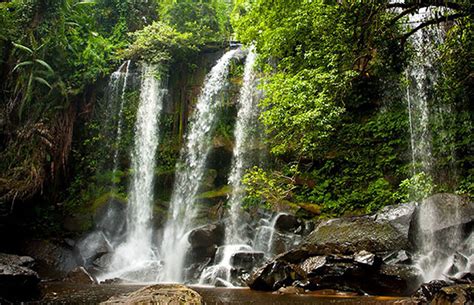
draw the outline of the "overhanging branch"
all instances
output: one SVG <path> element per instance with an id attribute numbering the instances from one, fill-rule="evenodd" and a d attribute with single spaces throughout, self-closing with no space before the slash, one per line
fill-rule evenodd
<path id="1" fill-rule="evenodd" d="M 459 14 L 454 14 L 442 17 L 443 18 L 437 18 L 425 21 L 418 26 L 412 29 L 412 30 L 400 37 L 399 37 L 401 41 L 402 45 L 404 45 L 407 39 L 412 35 L 418 31 L 428 26 L 454 20 L 458 18 L 469 16 L 469 14 L 467 13 L 457 13 Z"/>

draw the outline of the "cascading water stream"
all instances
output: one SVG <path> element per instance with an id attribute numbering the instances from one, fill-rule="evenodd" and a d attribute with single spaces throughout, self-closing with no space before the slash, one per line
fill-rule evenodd
<path id="1" fill-rule="evenodd" d="M 257 129 L 258 115 L 259 115 L 256 94 L 256 75 L 254 67 L 256 58 L 256 54 L 253 47 L 251 47 L 247 56 L 244 69 L 243 84 L 240 93 L 238 104 L 239 108 L 234 133 L 235 143 L 233 153 L 232 165 L 228 183 L 232 186 L 232 192 L 229 199 L 230 212 L 229 219 L 229 223 L 226 227 L 225 234 L 225 241 L 227 245 L 243 243 L 248 243 L 242 235 L 240 228 L 242 224 L 240 220 L 241 207 L 244 196 L 244 188 L 242 184 L 242 180 L 245 170 L 251 166 L 251 157 L 250 146 L 255 143 L 254 135 Z"/>
<path id="2" fill-rule="evenodd" d="M 119 72 L 122 79 L 123 77 L 122 88 L 120 94 L 120 103 L 116 130 L 117 130 L 115 142 L 117 144 L 114 152 L 113 163 L 114 168 L 113 169 L 114 177 L 118 169 L 119 146 L 121 141 L 122 135 L 123 114 L 123 110 L 125 102 L 125 94 L 127 86 L 127 83 L 129 75 L 129 70 L 131 61 L 129 59 L 121 66 L 117 72 L 113 72 L 115 73 Z M 125 73 L 120 71 L 125 67 Z"/>
<path id="3" fill-rule="evenodd" d="M 417 221 L 418 243 L 418 252 L 415 264 L 419 269 L 425 283 L 437 279 L 443 279 L 447 276 L 457 276 L 464 271 L 468 271 L 474 260 L 474 247 L 472 241 L 472 235 L 466 238 L 462 236 L 460 225 L 447 225 L 450 223 L 454 224 L 461 218 L 458 205 L 454 204 L 443 203 L 443 207 L 432 201 L 431 197 L 420 203 Z M 432 93 L 437 80 L 437 72 L 434 64 L 437 54 L 436 48 L 444 40 L 444 33 L 439 27 L 423 28 L 416 32 L 409 38 L 416 54 L 406 72 L 409 83 L 407 90 L 407 100 L 409 116 L 412 155 L 413 175 L 422 174 L 431 179 L 434 161 L 431 148 L 432 144 L 430 129 L 431 112 L 429 106 L 430 102 L 433 98 Z M 429 17 L 434 13 L 427 9 L 420 9 L 419 13 L 410 15 L 409 22 L 413 28 L 419 25 L 425 17 Z M 440 231 L 441 223 L 445 227 Z"/>
<path id="4" fill-rule="evenodd" d="M 164 265 L 163 271 L 159 276 L 159 281 L 176 282 L 182 282 L 184 260 L 188 244 L 186 234 L 192 227 L 197 211 L 195 204 L 195 199 L 200 187 L 200 183 L 204 175 L 206 162 L 211 148 L 211 136 L 217 121 L 217 116 L 221 103 L 221 95 L 227 83 L 227 77 L 231 60 L 237 50 L 231 50 L 224 54 L 218 61 L 207 76 L 197 102 L 196 108 L 191 121 L 184 145 L 181 151 L 181 163 L 177 164 L 176 171 L 176 178 L 171 199 L 169 216 L 165 225 L 162 243 L 160 247 L 160 252 Z"/>
<path id="5" fill-rule="evenodd" d="M 257 129 L 258 115 L 258 111 L 256 95 L 256 77 L 254 66 L 256 58 L 256 54 L 253 47 L 251 47 L 246 58 L 243 79 L 243 84 L 240 91 L 238 102 L 239 108 L 234 133 L 235 143 L 233 151 L 232 165 L 228 183 L 232 186 L 232 192 L 229 198 L 229 218 L 227 221 L 225 229 L 225 246 L 220 247 L 217 252 L 222 254 L 216 255 L 215 260 L 217 264 L 204 269 L 199 280 L 200 284 L 208 284 L 215 285 L 218 279 L 226 286 L 233 286 L 231 280 L 232 258 L 237 252 L 244 251 L 248 252 L 253 251 L 249 240 L 246 240 L 241 232 L 242 221 L 240 221 L 241 207 L 244 196 L 244 189 L 241 181 L 245 170 L 251 166 L 251 160 L 250 145 L 255 143 L 254 135 Z"/>
<path id="6" fill-rule="evenodd" d="M 109 273 L 103 276 L 103 278 L 119 277 L 131 280 L 143 281 L 154 280 L 144 276 L 145 269 L 158 260 L 153 250 L 152 236 L 153 232 L 151 221 L 152 215 L 153 192 L 155 157 L 159 140 L 159 134 L 158 125 L 166 89 L 162 88 L 161 81 L 156 77 L 161 72 L 154 66 L 145 65 L 142 71 L 142 76 L 140 98 L 135 127 L 134 147 L 131 153 L 132 174 L 127 211 L 127 230 L 124 242 L 115 249 L 109 268 Z"/>
<path id="7" fill-rule="evenodd" d="M 441 40 L 441 35 L 438 30 L 429 29 L 425 29 L 416 32 L 409 38 L 415 50 L 415 55 L 406 71 L 409 82 L 407 89 L 407 102 L 410 128 L 413 172 L 415 174 L 422 172 L 430 175 L 433 161 L 431 145 L 431 135 L 429 127 L 430 116 L 430 112 L 428 104 L 429 100 L 429 92 L 435 81 L 436 77 L 432 64 L 435 50 L 434 44 L 431 39 Z M 423 10 L 418 13 L 410 16 L 410 22 L 415 28 L 427 14 L 429 16 L 429 11 Z"/>

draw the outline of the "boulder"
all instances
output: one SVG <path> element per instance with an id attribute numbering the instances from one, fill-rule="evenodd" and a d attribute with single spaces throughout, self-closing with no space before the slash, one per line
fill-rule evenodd
<path id="1" fill-rule="evenodd" d="M 387 254 L 383 257 L 383 262 L 390 265 L 399 264 L 410 264 L 412 261 L 411 256 L 407 251 L 403 250 L 398 250 L 400 251 L 394 251 Z"/>
<path id="2" fill-rule="evenodd" d="M 417 203 L 413 202 L 403 204 L 391 206 L 386 206 L 375 215 L 375 220 L 380 223 L 388 223 L 391 225 L 399 232 L 408 239 L 408 235 L 411 221 L 416 208 L 416 204 Z"/>
<path id="3" fill-rule="evenodd" d="M 291 286 L 293 282 L 300 281 L 305 279 L 305 273 L 299 266 L 285 262 L 281 261 L 274 260 L 266 264 L 262 267 L 256 270 L 246 281 L 247 284 L 250 288 L 255 290 L 270 291 L 278 290 L 279 288 L 287 286 Z"/>
<path id="4" fill-rule="evenodd" d="M 437 293 L 444 287 L 449 286 L 449 283 L 445 281 L 439 280 L 434 280 L 430 282 L 422 284 L 415 292 L 412 297 L 414 300 L 423 304 L 427 304 L 431 302 Z"/>
<path id="5" fill-rule="evenodd" d="M 222 245 L 225 235 L 224 225 L 220 224 L 209 224 L 197 228 L 191 231 L 188 237 L 188 240 L 192 248 L 204 248 L 209 247 L 214 245 L 218 246 Z"/>
<path id="6" fill-rule="evenodd" d="M 324 255 L 327 254 L 350 254 L 364 250 L 374 253 L 381 252 L 396 251 L 409 248 L 408 238 L 402 234 L 389 223 L 377 221 L 368 217 L 355 217 L 353 218 L 343 218 L 327 221 L 322 223 L 307 237 L 306 242 L 312 246 L 314 254 Z"/>
<path id="7" fill-rule="evenodd" d="M 111 247 L 106 237 L 102 232 L 98 231 L 94 231 L 89 234 L 77 242 L 75 250 L 77 254 L 80 265 L 84 266 L 87 268 L 91 267 L 96 260 L 106 254 L 111 252 Z"/>
<path id="8" fill-rule="evenodd" d="M 184 276 L 185 282 L 191 282 L 195 281 L 199 279 L 205 268 L 209 266 L 212 260 L 211 258 L 207 258 L 206 260 L 188 265 L 184 270 Z"/>
<path id="9" fill-rule="evenodd" d="M 113 297 L 99 304 L 104 305 L 119 304 L 136 305 L 140 304 L 159 305 L 179 305 L 181 304 L 198 305 L 204 304 L 202 298 L 197 292 L 182 285 L 155 285 L 151 286 L 148 286 L 131 293 L 117 297 Z"/>
<path id="10" fill-rule="evenodd" d="M 65 282 L 69 282 L 79 284 L 96 284 L 98 283 L 96 279 L 83 267 L 77 267 L 69 272 L 63 280 Z"/>
<path id="11" fill-rule="evenodd" d="M 95 229 L 102 232 L 108 240 L 115 240 L 119 238 L 124 233 L 126 224 L 126 203 L 115 198 L 110 198 L 107 202 L 98 208 L 95 212 L 94 217 Z"/>
<path id="12" fill-rule="evenodd" d="M 406 265 L 383 265 L 380 257 L 365 250 L 352 255 L 312 255 L 308 248 L 290 251 L 277 257 L 260 268 L 250 276 L 247 282 L 250 288 L 257 290 L 276 290 L 281 287 L 290 286 L 300 287 L 309 290 L 332 289 L 343 291 L 356 292 L 360 294 L 389 295 L 407 295 L 411 294 L 419 281 L 417 269 Z"/>
<path id="13" fill-rule="evenodd" d="M 418 245 L 425 235 L 434 236 L 441 243 L 446 241 L 456 234 L 462 233 L 461 239 L 465 239 L 469 233 L 471 234 L 474 221 L 474 203 L 463 197 L 452 194 L 436 194 L 423 200 L 416 209 L 412 218 L 412 222 L 410 226 L 410 238 L 413 244 Z"/>
<path id="14" fill-rule="evenodd" d="M 71 270 L 78 266 L 74 253 L 69 244 L 64 240 L 57 241 L 51 240 L 26 240 L 21 243 L 20 249 L 21 253 L 31 256 L 35 261 L 35 269 L 42 279 L 57 279 L 61 278 Z"/>
<path id="15" fill-rule="evenodd" d="M 471 284 L 455 285 L 444 287 L 439 290 L 435 295 L 433 299 L 430 304 L 435 305 L 448 305 L 453 304 L 466 305 L 470 305 L 474 303 L 474 285 L 472 282 Z"/>
<path id="16" fill-rule="evenodd" d="M 26 256 L 21 256 L 10 254 L 0 253 L 0 264 L 5 265 L 15 265 L 28 268 L 31 268 L 35 266 L 35 261 L 32 257 Z"/>
<path id="17" fill-rule="evenodd" d="M 255 267 L 253 266 L 257 266 L 263 263 L 264 258 L 264 254 L 263 252 L 255 251 L 244 251 L 240 252 L 236 252 L 231 258 L 230 263 L 235 269 L 241 269 L 246 270 L 249 272 Z"/>
<path id="18" fill-rule="evenodd" d="M 208 260 L 213 260 L 216 254 L 217 249 L 218 249 L 216 245 L 209 245 L 211 246 L 203 247 L 189 248 L 187 253 L 186 254 L 185 265 L 189 265 L 199 263 L 201 263 Z"/>
<path id="19" fill-rule="evenodd" d="M 364 250 L 362 250 L 354 255 L 354 261 L 357 263 L 373 267 L 378 266 L 382 263 L 382 261 L 379 257 L 374 254 Z"/>
<path id="20" fill-rule="evenodd" d="M 14 300 L 26 300 L 38 293 L 38 283 L 40 282 L 40 278 L 37 273 L 29 268 L 34 263 L 33 259 L 29 257 L 6 254 L 0 254 L 0 296 Z"/>
<path id="21" fill-rule="evenodd" d="M 281 233 L 277 231 L 273 232 L 271 240 L 270 250 L 272 254 L 279 254 L 287 251 L 293 248 L 301 242 L 302 238 L 300 235 L 292 233 Z"/>
<path id="22" fill-rule="evenodd" d="M 284 233 L 294 233 L 304 225 L 296 216 L 289 214 L 281 213 L 276 217 L 275 224 L 274 226 L 277 231 Z"/>

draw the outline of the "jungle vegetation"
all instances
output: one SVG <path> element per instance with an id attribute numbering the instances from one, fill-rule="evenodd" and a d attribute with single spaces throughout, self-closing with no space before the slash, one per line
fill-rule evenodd
<path id="1" fill-rule="evenodd" d="M 474 41 L 473 6 L 469 1 L 407 1 L 393 4 L 389 1 L 273 0 L 155 0 L 145 1 L 123 0 L 0 0 L 0 204 L 2 213 L 11 213 L 17 205 L 42 206 L 44 216 L 53 210 L 62 214 L 69 201 L 76 208 L 89 205 L 106 191 L 97 187 L 99 166 L 105 152 L 100 150 L 101 131 L 97 124 L 104 84 L 109 74 L 127 59 L 170 65 L 184 62 L 191 71 L 201 51 L 209 46 L 226 47 L 229 40 L 238 40 L 245 46 L 255 45 L 259 58 L 258 67 L 265 96 L 260 103 L 261 120 L 270 154 L 269 166 L 252 168 L 244 178 L 247 188 L 246 206 L 260 206 L 272 209 L 282 204 L 298 208 L 305 217 L 368 213 L 387 205 L 413 200 L 431 193 L 444 191 L 472 195 L 474 187 L 472 110 Z M 430 107 L 439 110 L 430 123 L 435 163 L 431 175 L 412 173 L 408 116 L 405 97 L 406 79 L 405 70 L 414 57 L 409 37 L 425 27 L 442 27 L 446 33 L 444 41 L 436 45 L 436 56 L 433 64 L 439 75 L 429 101 Z M 181 133 L 173 133 L 169 138 L 160 164 L 171 170 Z M 427 7 L 435 11 L 434 17 L 413 28 L 407 24 L 407 16 Z M 127 120 L 134 121 L 133 102 Z M 123 140 L 124 151 L 132 144 Z M 136 92 L 129 92 L 130 98 L 137 98 Z M 118 178 L 106 176 L 105 181 Z"/>

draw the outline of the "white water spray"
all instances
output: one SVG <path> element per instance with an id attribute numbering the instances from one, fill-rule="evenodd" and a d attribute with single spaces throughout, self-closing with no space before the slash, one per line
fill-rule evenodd
<path id="1" fill-rule="evenodd" d="M 143 66 L 140 99 L 135 127 L 134 147 L 131 155 L 133 172 L 127 210 L 127 231 L 125 241 L 115 249 L 109 269 L 109 273 L 103 276 L 103 278 L 119 277 L 131 280 L 143 281 L 152 280 L 144 276 L 145 269 L 157 260 L 153 248 L 152 237 L 153 231 L 151 222 L 152 218 L 153 191 L 155 159 L 159 137 L 158 123 L 166 90 L 161 88 L 161 84 L 157 76 L 159 72 L 155 66 Z"/>
<path id="2" fill-rule="evenodd" d="M 129 75 L 129 70 L 131 61 L 128 60 L 120 67 L 118 71 L 113 73 L 120 73 L 120 77 L 123 78 L 122 84 L 122 88 L 120 93 L 120 105 L 118 115 L 117 125 L 116 130 L 117 130 L 115 142 L 117 145 L 114 152 L 113 162 L 114 166 L 113 170 L 114 176 L 118 169 L 119 148 L 122 136 L 123 114 L 123 110 L 125 102 L 125 94 L 127 86 Z M 120 71 L 125 67 L 125 72 Z"/>
<path id="3" fill-rule="evenodd" d="M 474 260 L 474 247 L 472 243 L 472 234 L 466 239 L 462 236 L 460 206 L 455 200 L 447 197 L 442 203 L 436 202 L 430 197 L 422 201 L 418 208 L 419 209 L 417 222 L 418 240 L 418 251 L 415 263 L 421 273 L 424 283 L 437 279 L 446 279 L 446 276 L 459 276 L 465 271 L 469 271 Z M 438 55 L 436 47 L 444 41 L 444 33 L 440 27 L 432 27 L 419 30 L 409 38 L 415 52 L 415 56 L 407 70 L 407 76 L 410 83 L 407 89 L 407 98 L 410 128 L 413 171 L 414 175 L 422 173 L 430 178 L 433 170 L 432 139 L 430 128 L 430 121 L 432 117 L 429 105 L 438 76 L 434 63 Z M 427 9 L 420 9 L 417 14 L 410 15 L 410 22 L 413 27 L 417 27 L 425 18 L 431 18 L 436 14 Z"/>
<path id="4" fill-rule="evenodd" d="M 226 244 L 231 244 L 246 243 L 245 239 L 240 231 L 241 223 L 240 218 L 242 201 L 244 197 L 244 188 L 241 181 L 243 177 L 245 170 L 251 166 L 251 153 L 250 149 L 255 140 L 253 136 L 258 128 L 258 114 L 259 116 L 256 94 L 256 75 L 254 67 L 256 58 L 256 54 L 253 47 L 251 47 L 247 56 L 244 70 L 243 83 L 238 102 L 239 109 L 234 133 L 235 141 L 231 171 L 229 178 L 229 183 L 232 187 L 232 192 L 229 199 L 230 213 L 229 218 L 230 222 L 226 227 Z"/>
<path id="5" fill-rule="evenodd" d="M 195 199 L 205 172 L 205 166 L 211 146 L 211 136 L 217 121 L 218 110 L 221 105 L 223 90 L 227 83 L 227 77 L 231 60 L 237 50 L 231 50 L 224 54 L 218 61 L 207 76 L 198 100 L 181 153 L 181 163 L 177 164 L 176 173 L 176 178 L 170 204 L 170 211 L 165 227 L 160 251 L 164 264 L 164 270 L 159 277 L 159 281 L 182 282 L 184 261 L 188 244 L 187 239 L 187 233 L 191 229 L 198 209 L 195 205 Z"/>

